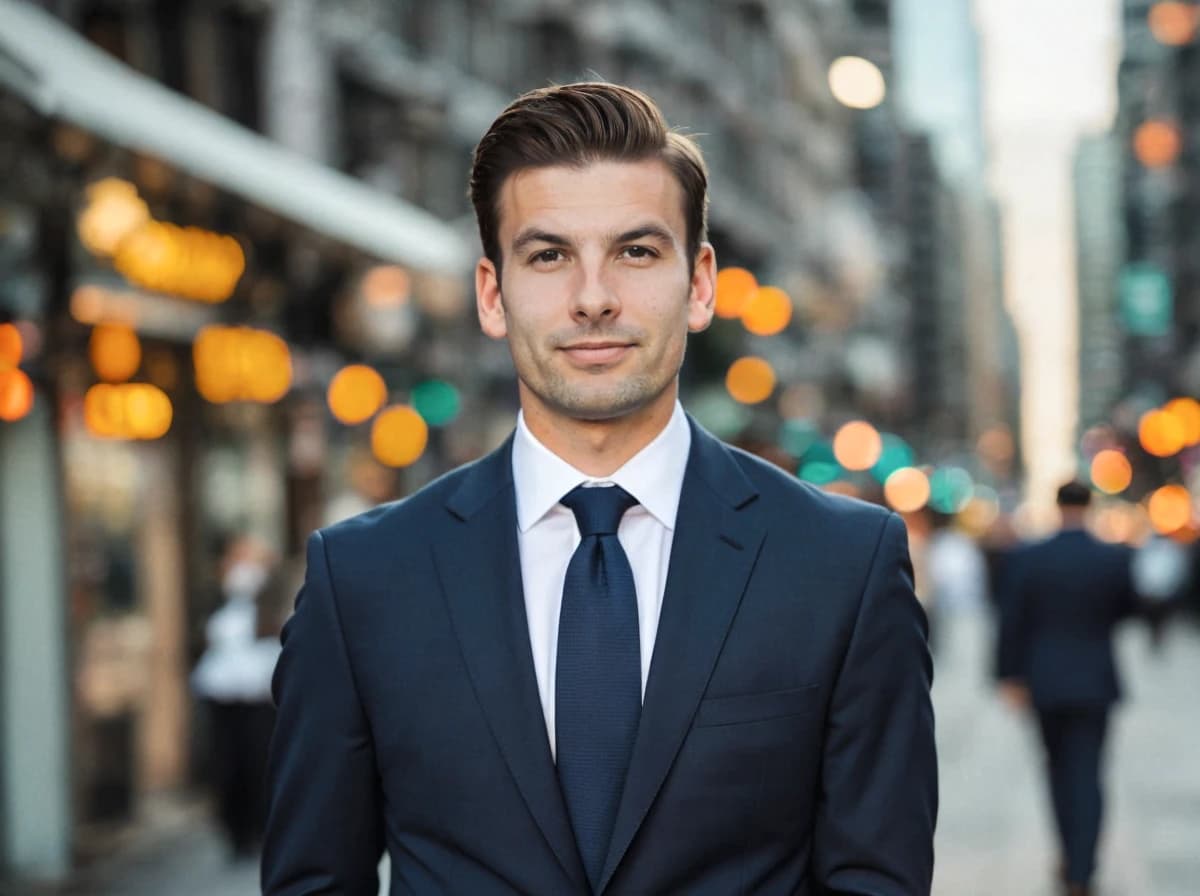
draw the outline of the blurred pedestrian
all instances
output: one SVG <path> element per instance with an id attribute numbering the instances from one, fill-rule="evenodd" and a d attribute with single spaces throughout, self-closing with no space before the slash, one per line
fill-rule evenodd
<path id="1" fill-rule="evenodd" d="M 271 551 L 260 540 L 244 534 L 231 537 L 221 559 L 221 588 L 225 602 L 210 617 L 205 627 L 207 646 L 192 675 L 192 688 L 208 709 L 210 772 L 214 787 L 217 817 L 234 860 L 257 854 L 265 821 L 265 785 L 266 761 L 274 714 L 270 691 L 271 674 L 279 653 L 280 608 L 292 583 L 284 579 Z"/>
<path id="2" fill-rule="evenodd" d="M 719 442 L 684 414 L 676 393 L 688 333 L 706 329 L 714 313 L 716 259 L 704 236 L 708 176 L 697 144 L 669 128 L 649 96 L 614 84 L 584 83 L 539 89 L 519 98 L 500 115 L 475 151 L 471 187 L 486 256 L 476 266 L 477 312 L 486 335 L 507 341 L 517 372 L 521 411 L 514 434 L 499 450 L 408 497 L 318 532 L 309 541 L 307 580 L 287 628 L 275 683 L 280 719 L 272 751 L 272 805 L 262 865 L 267 896 L 318 892 L 375 896 L 380 853 L 390 853 L 392 893 L 512 894 L 823 893 L 929 896 L 937 791 L 928 652 L 900 519 L 884 509 L 821 492 L 771 464 Z"/>
<path id="3" fill-rule="evenodd" d="M 1049 793 L 1058 835 L 1064 891 L 1071 896 L 1091 894 L 1103 811 L 1102 762 L 1112 706 L 1122 697 L 1112 640 L 1116 624 L 1141 611 L 1131 583 L 1131 552 L 1127 547 L 1103 543 L 1085 530 L 1085 517 L 1092 493 L 1086 485 L 1072 481 L 1057 490 L 1062 530 L 1047 540 L 1013 549 L 1001 578 L 1000 630 L 997 648 L 997 670 L 1001 697 L 1015 710 L 1031 709 L 1037 718 L 1045 753 Z"/>

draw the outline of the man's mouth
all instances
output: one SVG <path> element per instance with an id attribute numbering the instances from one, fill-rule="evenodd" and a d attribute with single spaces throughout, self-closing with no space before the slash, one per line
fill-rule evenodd
<path id="1" fill-rule="evenodd" d="M 560 348 L 571 362 L 579 366 L 589 366 L 610 364 L 620 360 L 634 345 L 628 342 L 607 340 L 574 342 Z"/>

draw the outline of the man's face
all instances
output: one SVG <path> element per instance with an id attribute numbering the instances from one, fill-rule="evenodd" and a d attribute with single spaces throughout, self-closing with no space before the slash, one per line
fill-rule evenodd
<path id="1" fill-rule="evenodd" d="M 488 336 L 509 341 L 526 412 L 547 414 L 551 419 L 610 420 L 674 402 L 687 333 L 705 329 L 712 319 L 716 261 L 711 246 L 704 244 L 691 266 L 687 257 L 682 188 L 662 161 L 636 162 L 598 161 L 580 168 L 557 166 L 521 170 L 505 181 L 499 196 L 499 240 L 502 257 L 502 281 L 490 261 L 481 259 L 475 276 L 481 327 Z"/>

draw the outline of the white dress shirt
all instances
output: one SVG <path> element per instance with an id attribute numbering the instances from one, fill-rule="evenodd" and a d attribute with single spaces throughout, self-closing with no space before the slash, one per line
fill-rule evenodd
<path id="1" fill-rule="evenodd" d="M 617 533 L 632 568 L 638 603 L 642 693 L 644 697 L 664 592 L 680 495 L 691 442 L 691 431 L 679 402 L 663 432 L 611 476 L 600 480 L 582 473 L 538 442 L 519 414 L 512 452 L 520 556 L 525 604 L 536 676 L 552 754 L 555 755 L 555 685 L 559 618 L 567 565 L 581 538 L 573 512 L 559 501 L 578 485 L 618 485 L 640 502 L 624 514 Z"/>

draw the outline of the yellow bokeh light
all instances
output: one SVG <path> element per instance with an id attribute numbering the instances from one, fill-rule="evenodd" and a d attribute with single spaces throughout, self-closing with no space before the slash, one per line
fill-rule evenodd
<path id="1" fill-rule="evenodd" d="M 288 346 L 282 338 L 271 332 L 248 327 L 229 327 L 211 326 L 200 330 L 193 347 L 193 354 L 197 389 L 206 400 L 216 403 L 239 401 L 270 403 L 280 400 L 291 387 L 292 365 Z"/>
<path id="2" fill-rule="evenodd" d="M 7 422 L 14 422 L 23 418 L 31 411 L 34 401 L 34 388 L 31 380 L 25 372 L 17 368 L 0 371 L 0 420 Z"/>
<path id="3" fill-rule="evenodd" d="M 730 367 L 726 376 L 726 387 L 731 396 L 737 401 L 744 404 L 757 404 L 769 398 L 776 384 L 775 372 L 768 361 L 758 357 L 748 356 L 736 360 Z"/>
<path id="4" fill-rule="evenodd" d="M 151 219 L 147 204 L 139 197 L 135 184 L 116 178 L 106 178 L 87 187 L 88 204 L 78 218 L 77 231 L 83 245 L 94 254 L 105 257 L 113 256 L 124 239 Z"/>
<path id="5" fill-rule="evenodd" d="M 17 367 L 21 361 L 24 349 L 22 336 L 17 326 L 11 323 L 0 324 L 0 372 Z"/>
<path id="6" fill-rule="evenodd" d="M 398 405 L 387 408 L 381 412 L 372 426 L 371 439 L 372 451 L 377 460 L 390 467 L 406 467 L 417 461 L 424 452 L 428 439 L 428 425 L 416 410 L 408 406 Z"/>
<path id="7" fill-rule="evenodd" d="M 885 497 L 889 505 L 898 512 L 905 513 L 914 512 L 924 507 L 928 502 L 931 490 L 928 477 L 922 470 L 912 467 L 904 467 L 893 472 L 888 478 L 884 487 Z"/>
<path id="8" fill-rule="evenodd" d="M 1097 453 L 1092 460 L 1090 470 L 1092 481 L 1096 488 L 1107 494 L 1116 495 L 1128 488 L 1132 480 L 1132 468 L 1130 462 L 1121 451 L 1114 449 L 1106 449 Z"/>
<path id="9" fill-rule="evenodd" d="M 753 292 L 742 310 L 741 318 L 746 329 L 752 333 L 765 336 L 779 333 L 786 328 L 792 317 L 792 304 L 788 294 L 778 287 L 764 286 Z"/>
<path id="10" fill-rule="evenodd" d="M 718 272 L 716 282 L 715 315 L 722 318 L 731 319 L 740 317 L 745 306 L 759 286 L 752 272 L 738 267 L 727 267 Z"/>
<path id="11" fill-rule="evenodd" d="M 1200 443 L 1200 402 L 1188 397 L 1174 399 L 1164 406 L 1163 410 L 1174 418 L 1180 425 L 1183 436 L 1183 443 L 1185 447 L 1190 447 Z"/>
<path id="12" fill-rule="evenodd" d="M 169 397 L 158 387 L 146 383 L 102 384 L 93 385 L 85 394 L 83 407 L 85 427 L 95 436 L 103 438 L 149 440 L 161 438 L 168 432 L 173 419 L 173 409 Z"/>
<path id="13" fill-rule="evenodd" d="M 1182 138 L 1178 127 L 1170 122 L 1157 120 L 1143 122 L 1136 130 L 1134 136 L 1134 152 L 1141 164 L 1149 168 L 1159 168 L 1171 165 L 1178 157 L 1182 148 Z"/>
<path id="14" fill-rule="evenodd" d="M 1178 47 L 1190 43 L 1195 37 L 1200 14 L 1200 9 L 1187 2 L 1158 2 L 1150 9 L 1148 17 L 1149 27 L 1156 40 L 1167 46 Z"/>
<path id="15" fill-rule="evenodd" d="M 215 303 L 224 301 L 232 295 L 245 269 L 245 255 L 239 243 L 231 236 L 218 234 L 195 227 L 181 227 L 165 222 L 149 220 L 125 237 L 117 248 L 113 262 L 117 270 L 130 281 L 145 288 L 200 301 Z"/>
<path id="16" fill-rule="evenodd" d="M 381 375 L 374 369 L 366 365 L 357 364 L 344 367 L 334 376 L 327 390 L 328 405 L 335 418 L 348 426 L 364 422 L 375 414 L 387 399 L 387 387 Z"/>
<path id="17" fill-rule="evenodd" d="M 1184 428 L 1175 416 L 1163 410 L 1159 409 L 1146 412 L 1139 421 L 1139 441 L 1146 452 L 1157 457 L 1169 457 L 1175 455 L 1184 447 L 1185 441 Z"/>
<path id="18" fill-rule="evenodd" d="M 829 86 L 836 100 L 847 107 L 864 110 L 878 107 L 886 98 L 886 82 L 880 69 L 873 63 L 863 58 L 854 56 L 844 56 L 837 59 L 831 64 L 828 74 Z"/>
<path id="19" fill-rule="evenodd" d="M 101 324 L 94 327 L 89 340 L 89 355 L 93 368 L 100 379 L 112 383 L 126 381 L 134 375 L 141 363 L 142 349 L 137 335 L 133 328 L 123 324 Z"/>
<path id="20" fill-rule="evenodd" d="M 396 265 L 380 265 L 369 270 L 362 278 L 360 290 L 368 305 L 377 308 L 389 308 L 400 307 L 408 302 L 411 291 L 411 277 L 405 269 Z"/>
<path id="21" fill-rule="evenodd" d="M 847 423 L 841 427 L 835 435 L 833 442 L 833 450 L 838 463 L 847 470 L 856 471 L 868 470 L 877 463 L 882 453 L 883 444 L 880 434 L 875 427 L 866 421 L 856 420 Z"/>
<path id="22" fill-rule="evenodd" d="M 1150 497 L 1147 508 L 1151 523 L 1157 532 L 1169 535 L 1187 525 L 1192 517 L 1191 496 L 1187 489 L 1181 485 L 1167 485 L 1156 490 Z"/>
<path id="23" fill-rule="evenodd" d="M 245 381 L 245 396 L 248 400 L 266 404 L 277 402 L 285 396 L 291 387 L 292 377 L 292 365 L 288 343 L 275 333 L 261 330 L 250 330 L 244 334 L 249 343 L 247 350 L 252 359 L 252 367 Z"/>

